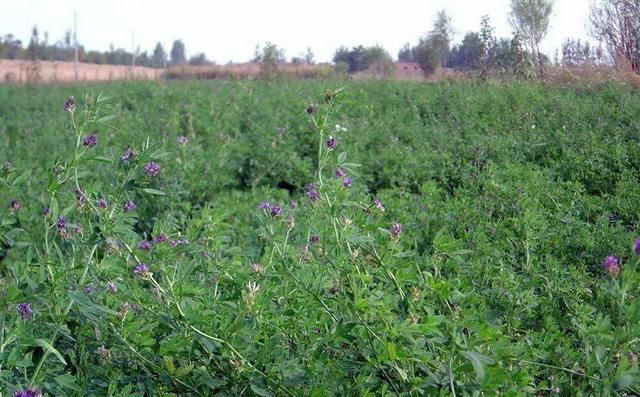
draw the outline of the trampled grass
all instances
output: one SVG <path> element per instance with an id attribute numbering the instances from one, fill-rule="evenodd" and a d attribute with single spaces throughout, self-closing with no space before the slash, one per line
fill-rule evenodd
<path id="1" fill-rule="evenodd" d="M 0 86 L 0 192 L 0 396 L 43 394 L 49 396 L 193 396 L 554 395 L 579 396 L 637 394 L 640 317 L 637 229 L 640 218 L 640 99 L 632 89 L 621 85 L 567 88 L 542 87 L 534 84 L 461 82 L 430 84 L 390 82 L 218 82 L 120 83 L 87 86 Z M 70 94 L 76 105 L 62 108 Z"/>

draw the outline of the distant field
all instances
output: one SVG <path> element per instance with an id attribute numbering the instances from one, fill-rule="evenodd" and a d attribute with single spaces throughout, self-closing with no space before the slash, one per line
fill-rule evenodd
<path id="1" fill-rule="evenodd" d="M 33 61 L 0 59 L 0 81 L 7 82 L 26 82 L 30 81 L 53 82 L 68 82 L 76 80 L 74 62 L 46 61 L 31 62 Z M 160 78 L 162 73 L 162 69 L 156 69 L 144 67 L 137 67 L 133 68 L 129 66 L 115 65 L 100 65 L 96 64 L 78 63 L 78 80 L 83 81 L 103 81 L 136 79 L 151 80 Z"/>
<path id="2" fill-rule="evenodd" d="M 640 97 L 631 86 L 620 83 L 560 87 L 518 82 L 409 82 L 289 80 L 271 81 L 129 81 L 90 85 L 89 97 L 80 85 L 0 85 L 0 396 L 35 386 L 50 396 L 572 396 L 640 396 L 638 363 L 640 355 L 640 241 Z"/>

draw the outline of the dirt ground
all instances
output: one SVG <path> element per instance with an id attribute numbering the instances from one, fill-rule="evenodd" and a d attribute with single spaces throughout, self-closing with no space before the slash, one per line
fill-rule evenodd
<path id="1" fill-rule="evenodd" d="M 13 83 L 36 82 L 70 82 L 76 80 L 74 66 L 74 62 L 44 61 L 32 62 L 34 61 L 0 59 L 0 83 L 4 82 Z M 163 70 L 144 67 L 135 67 L 119 65 L 103 65 L 82 63 L 78 63 L 77 80 L 82 81 L 103 81 L 133 79 L 151 80 L 160 78 Z"/>

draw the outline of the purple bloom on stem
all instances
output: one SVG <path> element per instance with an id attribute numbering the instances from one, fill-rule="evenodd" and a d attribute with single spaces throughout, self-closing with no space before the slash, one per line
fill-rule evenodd
<path id="1" fill-rule="evenodd" d="M 603 263 L 603 266 L 608 273 L 612 276 L 616 276 L 620 271 L 620 268 L 618 258 L 615 256 L 611 255 L 606 257 Z"/>
<path id="2" fill-rule="evenodd" d="M 161 233 L 155 239 L 156 244 L 160 244 L 166 241 L 167 239 L 166 235 Z"/>
<path id="3" fill-rule="evenodd" d="M 76 188 L 75 191 L 77 202 L 78 207 L 83 207 L 85 202 L 85 196 L 83 192 L 78 188 Z"/>
<path id="4" fill-rule="evenodd" d="M 315 234 L 310 236 L 309 241 L 310 243 L 315 244 L 319 243 L 320 239 L 320 236 Z"/>
<path id="5" fill-rule="evenodd" d="M 84 288 L 84 292 L 88 294 L 89 294 L 93 293 L 95 289 L 93 285 L 91 283 Z"/>
<path id="6" fill-rule="evenodd" d="M 271 209 L 271 204 L 268 202 L 263 202 L 257 207 L 260 209 L 268 211 Z"/>
<path id="7" fill-rule="evenodd" d="M 12 199 L 14 200 L 11 200 L 9 208 L 12 213 L 17 211 L 17 210 L 21 208 L 21 204 L 18 200 Z"/>
<path id="8" fill-rule="evenodd" d="M 155 162 L 151 161 L 146 164 L 144 168 L 144 171 L 146 175 L 153 177 L 157 176 L 160 170 L 160 166 Z"/>
<path id="9" fill-rule="evenodd" d="M 121 157 L 121 160 L 124 161 L 130 161 L 134 156 L 134 152 L 128 147 L 123 153 Z"/>
<path id="10" fill-rule="evenodd" d="M 634 245 L 634 251 L 636 255 L 640 255 L 640 236 L 639 238 L 635 240 Z"/>
<path id="11" fill-rule="evenodd" d="M 270 211 L 270 215 L 273 217 L 278 217 L 281 213 L 281 208 L 277 205 L 273 205 Z"/>
<path id="12" fill-rule="evenodd" d="M 111 281 L 109 281 L 107 285 L 110 292 L 114 294 L 117 293 L 117 287 L 115 283 Z"/>
<path id="13" fill-rule="evenodd" d="M 250 265 L 250 270 L 254 273 L 262 273 L 264 269 L 262 265 L 258 263 L 254 263 Z"/>
<path id="14" fill-rule="evenodd" d="M 335 138 L 334 137 L 330 135 L 327 141 L 326 142 L 327 149 L 331 151 L 332 150 L 337 146 L 337 142 Z"/>
<path id="15" fill-rule="evenodd" d="M 108 204 L 106 200 L 107 199 L 101 198 L 96 201 L 97 206 L 101 209 L 106 209 L 108 205 Z"/>
<path id="16" fill-rule="evenodd" d="M 376 197 L 375 199 L 374 197 L 374 206 L 379 210 L 383 212 L 385 211 L 385 209 L 380 199 Z"/>
<path id="17" fill-rule="evenodd" d="M 346 189 L 347 188 L 351 187 L 352 183 L 352 181 L 349 177 L 345 176 L 343 179 L 343 185 Z"/>
<path id="18" fill-rule="evenodd" d="M 69 96 L 66 100 L 63 107 L 64 111 L 68 111 L 70 112 L 75 111 L 75 99 L 73 96 Z"/>
<path id="19" fill-rule="evenodd" d="M 144 275 L 148 274 L 149 270 L 148 266 L 145 263 L 141 262 L 135 266 L 135 267 L 133 271 L 134 274 L 139 275 Z"/>
<path id="20" fill-rule="evenodd" d="M 123 207 L 123 211 L 126 212 L 130 212 L 136 209 L 137 208 L 136 204 L 132 201 L 131 200 L 127 200 L 124 204 Z"/>
<path id="21" fill-rule="evenodd" d="M 41 214 L 46 217 L 47 216 L 49 215 L 49 209 L 48 207 L 44 207 L 41 211 Z"/>
<path id="22" fill-rule="evenodd" d="M 178 136 L 177 139 L 177 143 L 181 145 L 185 145 L 188 141 L 188 138 L 185 136 Z"/>
<path id="23" fill-rule="evenodd" d="M 83 230 L 81 225 L 72 225 L 71 229 L 72 233 L 77 234 L 81 234 Z"/>
<path id="24" fill-rule="evenodd" d="M 16 306 L 16 310 L 17 312 L 20 316 L 23 321 L 27 321 L 31 318 L 32 310 L 32 309 L 29 303 L 21 303 Z"/>
<path id="25" fill-rule="evenodd" d="M 83 139 L 83 145 L 86 147 L 92 147 L 96 145 L 97 143 L 97 138 L 95 134 L 89 134 L 91 135 L 86 135 Z"/>
<path id="26" fill-rule="evenodd" d="M 310 201 L 314 202 L 320 199 L 320 197 L 318 193 L 315 189 L 316 189 L 314 185 L 312 184 L 308 184 L 306 187 L 307 192 L 306 193 L 306 194 Z"/>
<path id="27" fill-rule="evenodd" d="M 291 209 L 296 209 L 298 204 L 297 205 L 297 201 L 293 200 L 289 203 Z"/>
<path id="28" fill-rule="evenodd" d="M 61 231 L 65 229 L 66 224 L 66 220 L 63 216 L 59 216 L 61 217 L 58 217 L 57 223 L 56 225 L 58 230 Z"/>
<path id="29" fill-rule="evenodd" d="M 13 397 L 42 397 L 42 394 L 40 390 L 36 388 L 27 388 L 29 389 L 25 389 L 17 391 L 13 393 Z"/>
<path id="30" fill-rule="evenodd" d="M 146 240 L 141 240 L 138 244 L 138 248 L 142 250 L 146 251 L 150 250 L 152 246 L 150 241 Z"/>
<path id="31" fill-rule="evenodd" d="M 337 168 L 335 172 L 335 177 L 339 179 L 345 176 L 345 172 L 340 168 Z"/>
<path id="32" fill-rule="evenodd" d="M 399 238 L 402 231 L 402 225 L 398 223 L 394 223 L 390 228 L 389 231 L 391 238 L 395 240 Z"/>

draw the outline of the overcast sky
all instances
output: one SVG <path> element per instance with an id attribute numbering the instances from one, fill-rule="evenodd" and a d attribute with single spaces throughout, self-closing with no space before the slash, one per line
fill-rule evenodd
<path id="1" fill-rule="evenodd" d="M 73 27 L 73 12 L 78 12 L 78 41 L 88 49 L 107 50 L 111 44 L 131 51 L 133 31 L 137 47 L 151 52 L 159 40 L 169 52 L 172 41 L 177 38 L 184 40 L 188 56 L 204 51 L 208 58 L 219 63 L 248 60 L 253 54 L 256 44 L 270 41 L 285 49 L 287 57 L 303 54 L 309 46 L 319 61 L 331 61 L 334 50 L 340 46 L 381 44 L 395 57 L 399 48 L 406 42 L 413 43 L 431 27 L 434 15 L 439 9 L 446 8 L 452 17 L 456 33 L 455 40 L 459 41 L 467 31 L 479 31 L 480 17 L 485 14 L 490 15 L 498 36 L 509 36 L 511 31 L 507 19 L 510 0 L 371 0 L 367 1 L 337 0 L 298 1 L 290 0 L 178 0 L 54 0 L 0 0 L 0 35 L 12 33 L 27 44 L 32 25 L 38 25 L 41 32 L 48 31 L 50 42 L 61 40 L 65 31 Z M 588 23 L 589 0 L 556 0 L 549 33 L 541 47 L 550 57 L 566 37 L 588 39 Z"/>

